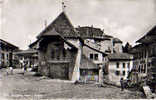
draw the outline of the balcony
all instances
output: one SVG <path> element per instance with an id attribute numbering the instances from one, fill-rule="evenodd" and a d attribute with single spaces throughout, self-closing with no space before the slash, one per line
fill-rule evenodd
<path id="1" fill-rule="evenodd" d="M 59 57 L 57 58 L 51 58 L 53 59 L 46 61 L 49 63 L 67 63 L 71 62 L 72 58 L 66 57 Z"/>

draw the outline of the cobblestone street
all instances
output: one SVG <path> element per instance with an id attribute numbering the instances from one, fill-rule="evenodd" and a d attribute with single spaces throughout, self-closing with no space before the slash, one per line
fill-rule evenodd
<path id="1" fill-rule="evenodd" d="M 7 77 L 5 69 L 1 69 L 1 96 L 8 98 L 21 99 L 19 98 L 25 99 L 32 98 L 37 99 L 35 98 L 40 99 L 61 98 L 90 98 L 95 99 L 93 98 L 98 98 L 113 99 L 111 98 L 125 99 L 130 98 L 128 99 L 138 98 L 136 99 L 142 98 L 142 93 L 138 92 L 130 91 L 127 90 L 121 91 L 120 88 L 119 88 L 112 86 L 105 85 L 105 87 L 98 87 L 97 85 L 93 84 L 87 84 L 79 85 L 81 84 L 75 85 L 70 82 L 71 81 L 66 81 L 43 78 L 44 77 L 37 77 L 33 75 L 36 73 L 32 72 L 26 72 L 24 76 L 22 73 L 22 70 L 20 69 L 15 69 L 13 75 L 8 75 Z"/>

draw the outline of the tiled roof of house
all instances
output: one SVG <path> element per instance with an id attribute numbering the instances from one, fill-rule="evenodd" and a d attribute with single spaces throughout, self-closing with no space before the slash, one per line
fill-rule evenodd
<path id="1" fill-rule="evenodd" d="M 112 53 L 114 54 L 109 54 L 108 57 L 109 60 L 128 60 L 133 59 L 131 54 L 125 53 Z"/>
<path id="2" fill-rule="evenodd" d="M 156 41 L 156 24 L 151 30 L 146 33 L 143 37 L 136 41 L 136 42 L 143 43 L 150 43 L 154 41 L 155 43 Z"/>
<path id="3" fill-rule="evenodd" d="M 134 54 L 133 53 L 141 52 L 142 50 L 140 49 L 144 49 L 146 46 L 143 44 L 138 44 L 134 46 L 130 49 L 130 53 Z"/>
<path id="4" fill-rule="evenodd" d="M 102 37 L 103 35 L 103 31 L 99 28 L 97 28 L 86 26 L 82 27 L 80 27 L 76 28 L 76 29 L 82 38 L 83 37 L 96 37 L 97 36 Z"/>
<path id="5" fill-rule="evenodd" d="M 81 63 L 80 68 L 81 69 L 97 69 L 100 68 L 89 59 L 84 55 L 82 55 Z"/>
<path id="6" fill-rule="evenodd" d="M 4 40 L 0 39 L 0 43 L 3 45 L 7 45 L 9 47 L 16 49 L 18 49 L 18 47 Z"/>
<path id="7" fill-rule="evenodd" d="M 42 35 L 43 36 L 56 36 L 61 35 L 57 32 L 56 31 L 54 27 L 52 30 L 47 32 Z"/>
<path id="8" fill-rule="evenodd" d="M 98 50 L 98 49 L 88 45 L 85 44 L 83 45 L 90 49 L 102 54 L 104 55 L 102 56 L 107 56 L 106 52 L 104 52 L 100 50 Z"/>
<path id="9" fill-rule="evenodd" d="M 38 45 L 36 44 L 40 41 L 39 40 L 38 38 L 37 40 L 30 44 L 29 47 L 32 48 L 34 47 L 32 46 Z"/>
<path id="10" fill-rule="evenodd" d="M 61 34 L 57 33 L 56 33 L 50 36 L 48 34 L 48 38 L 46 36 L 47 36 L 46 34 L 43 38 L 39 38 L 40 44 L 43 43 L 43 45 L 47 43 L 48 42 L 43 42 L 46 41 L 48 39 L 49 40 L 50 38 L 50 40 L 55 39 L 60 39 L 69 46 L 76 49 L 78 48 L 70 42 L 65 39 Z M 53 36 L 57 36 L 58 37 L 53 37 Z M 39 48 L 41 47 L 40 45 Z"/>
<path id="11" fill-rule="evenodd" d="M 55 20 L 42 31 L 37 37 L 39 38 L 43 36 L 45 33 L 46 35 L 48 31 L 49 32 L 48 35 L 51 35 L 52 32 L 49 31 L 52 31 L 53 29 L 57 30 L 55 31 L 59 33 L 64 37 L 75 37 L 79 36 L 77 35 L 75 30 L 73 26 L 65 13 L 66 12 L 62 12 Z"/>

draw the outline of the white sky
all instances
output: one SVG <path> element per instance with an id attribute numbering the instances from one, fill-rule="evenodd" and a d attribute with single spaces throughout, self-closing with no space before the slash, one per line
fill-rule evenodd
<path id="1" fill-rule="evenodd" d="M 133 44 L 138 39 L 155 25 L 156 25 L 156 0 L 65 0 L 66 8 L 66 12 L 73 25 L 76 27 L 79 25 L 82 26 L 89 26 L 93 25 L 94 27 L 98 27 L 104 29 L 106 34 L 114 36 L 120 38 L 125 44 L 125 42 L 129 42 Z M 61 12 L 62 11 L 61 0 L 4 0 L 2 14 L 3 19 L 2 20 L 2 33 L 0 38 L 1 38 L 18 46 L 22 49 L 26 49 L 30 43 L 31 42 L 35 41 L 36 37 L 44 28 L 44 20 L 47 20 L 48 24 L 52 22 Z"/>

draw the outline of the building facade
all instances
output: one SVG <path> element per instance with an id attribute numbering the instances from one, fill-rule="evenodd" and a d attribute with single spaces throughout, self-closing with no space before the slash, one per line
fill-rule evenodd
<path id="1" fill-rule="evenodd" d="M 125 81 L 127 78 L 129 73 L 132 69 L 133 63 L 133 55 L 132 55 L 125 53 L 116 53 L 108 55 L 108 77 L 109 81 L 113 83 L 113 84 L 120 85 L 120 80 L 122 77 Z"/>
<path id="2" fill-rule="evenodd" d="M 18 51 L 18 47 L 12 44 L 1 39 L 0 40 L 0 67 L 4 67 L 13 66 L 13 64 L 15 61 L 15 55 L 14 57 L 13 52 Z"/>
<path id="3" fill-rule="evenodd" d="M 80 42 L 78 41 L 78 37 L 75 30 L 65 13 L 66 12 L 62 12 L 58 17 L 37 36 L 37 41 L 30 45 L 29 47 L 30 47 L 33 49 L 37 49 L 38 51 L 38 63 L 39 61 L 38 69 L 38 73 L 42 75 L 48 76 L 52 78 L 65 79 L 72 80 L 76 81 L 79 77 L 80 72 L 79 71 L 80 61 L 81 57 Z M 68 42 L 66 38 L 70 38 Z M 75 42 L 70 42 L 73 41 Z"/>
<path id="4" fill-rule="evenodd" d="M 67 45 L 68 42 L 77 48 L 77 50 L 74 54 L 72 61 L 69 61 L 67 65 L 64 66 L 68 66 L 72 64 L 71 68 L 75 68 L 69 73 L 73 73 L 71 78 L 71 74 L 70 76 L 69 74 L 71 80 L 74 78 L 79 80 L 80 78 L 84 80 L 92 80 L 97 81 L 98 78 L 99 80 L 99 68 L 103 68 L 103 72 L 108 74 L 108 59 L 105 57 L 109 54 L 118 53 L 122 52 L 122 41 L 117 38 L 107 35 L 99 28 L 92 27 L 86 26 L 76 28 L 75 29 L 66 15 L 63 11 L 58 17 L 41 32 L 37 37 L 37 41 L 36 41 L 29 46 L 31 49 L 35 49 L 38 50 L 38 58 L 39 66 L 38 71 L 43 75 L 45 75 L 56 76 L 54 75 L 47 74 L 50 73 L 52 74 L 60 71 L 61 73 L 61 69 L 59 66 L 63 66 L 63 64 L 61 65 L 62 64 L 59 65 L 59 61 L 56 61 L 56 64 L 47 64 L 50 63 L 46 61 L 50 60 L 51 63 L 57 59 L 51 59 L 51 55 L 52 51 L 58 51 L 57 53 L 58 59 L 63 59 L 63 53 L 62 55 L 63 50 L 67 48 L 72 48 L 68 46 Z M 50 69 L 48 68 L 52 68 L 52 66 L 58 67 L 58 69 Z M 71 51 L 71 55 L 69 52 L 68 57 L 70 58 L 72 53 Z M 57 41 L 59 40 L 56 39 L 61 38 L 62 40 Z M 56 50 L 52 50 L 52 48 L 56 48 Z M 67 42 L 63 44 L 63 41 Z M 63 74 L 67 76 L 69 76 L 67 74 Z M 86 63 L 84 61 L 89 62 L 85 64 Z M 55 41 L 57 45 L 55 45 Z M 68 60 L 66 59 L 64 59 L 64 60 Z M 63 72 L 66 73 L 66 71 Z M 91 78 L 88 77 L 92 76 L 91 77 Z M 80 76 L 82 75 L 83 77 Z M 55 78 L 57 77 L 52 77 Z"/>
<path id="5" fill-rule="evenodd" d="M 47 36 L 49 37 L 45 37 L 41 42 L 40 40 L 39 57 L 39 65 L 38 72 L 42 75 L 48 76 L 52 78 L 67 79 L 71 80 L 72 78 L 72 74 L 74 69 L 76 56 L 77 52 L 77 48 L 73 47 L 70 45 L 66 43 L 58 36 Z M 65 49 L 65 44 L 69 46 L 66 48 Z"/>
<path id="6" fill-rule="evenodd" d="M 134 63 L 131 77 L 135 84 L 136 83 L 143 83 L 149 85 L 153 91 L 155 91 L 156 77 L 155 79 L 156 73 L 156 62 L 155 64 L 156 60 L 156 26 L 154 27 L 141 38 L 138 40 L 137 41 L 138 45 L 134 46 L 130 52 L 134 55 Z"/>
<path id="7" fill-rule="evenodd" d="M 80 27 L 80 26 L 77 28 L 76 29 L 81 37 L 82 39 L 83 37 L 84 42 L 83 53 L 87 58 L 88 56 L 88 59 L 92 60 L 97 66 L 102 65 L 103 67 L 103 64 L 107 62 L 105 58 L 106 55 L 109 54 L 115 53 L 119 53 L 123 52 L 122 49 L 122 41 L 120 39 L 116 38 L 113 37 L 105 34 L 104 31 L 99 28 L 96 28 L 92 26 L 91 27 L 87 26 Z M 88 47 L 92 48 L 94 49 L 89 49 Z M 104 52 L 102 53 L 104 54 L 100 53 L 100 52 Z M 96 51 L 101 51 L 99 52 Z"/>

